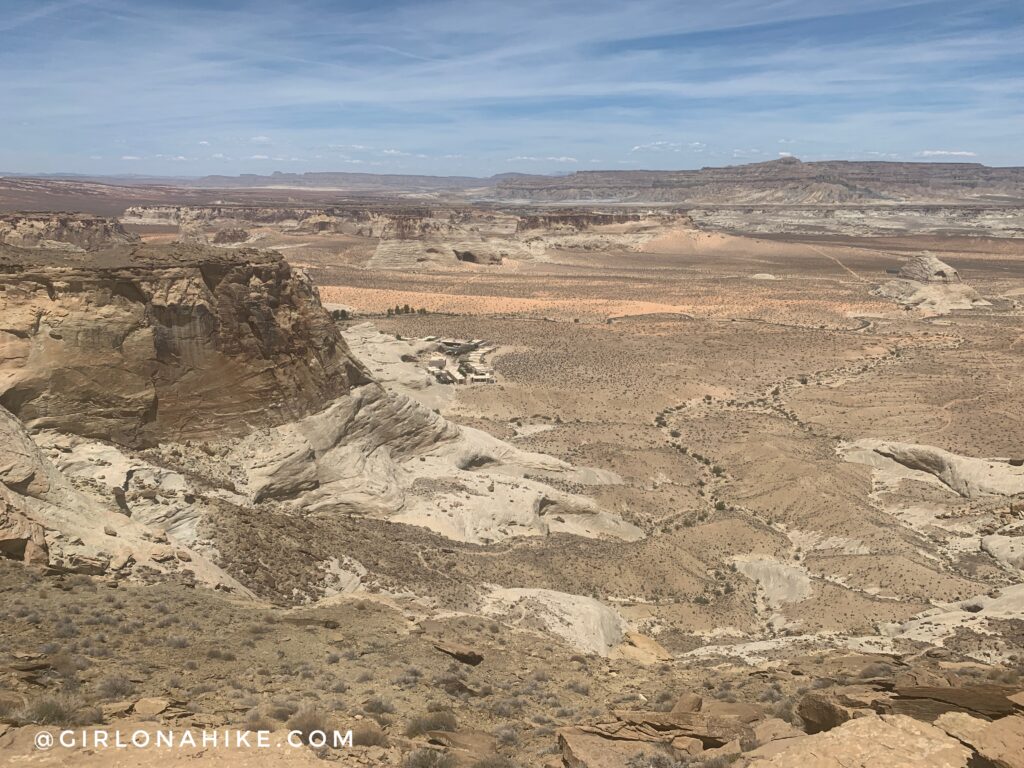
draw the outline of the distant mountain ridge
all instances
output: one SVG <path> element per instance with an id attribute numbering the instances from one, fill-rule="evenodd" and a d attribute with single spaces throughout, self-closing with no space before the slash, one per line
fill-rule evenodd
<path id="1" fill-rule="evenodd" d="M 267 197 L 260 190 L 292 190 L 304 199 L 326 192 L 360 195 L 433 195 L 453 199 L 537 204 L 558 203 L 599 203 L 703 205 L 802 205 L 819 206 L 852 205 L 1019 205 L 1024 203 L 1024 167 L 991 167 L 976 163 L 845 161 L 805 162 L 789 157 L 767 162 L 692 170 L 591 170 L 562 175 L 504 173 L 489 177 L 324 172 L 222 175 L 187 178 L 61 175 L 0 177 L 0 207 L 12 209 L 4 198 L 28 203 L 40 197 L 40 208 L 51 208 L 48 199 L 81 193 L 93 198 L 132 198 L 132 203 L 161 203 L 179 196 L 191 199 L 213 190 L 234 190 L 236 195 Z"/>
<path id="2" fill-rule="evenodd" d="M 503 180 L 494 187 L 494 198 L 508 201 L 539 202 L 581 202 L 588 201 L 654 203 L 826 205 L 888 203 L 992 204 L 1024 202 L 1024 168 L 995 168 L 976 163 L 914 163 L 846 161 L 802 162 L 793 157 L 761 163 L 684 171 L 583 171 L 560 177 L 523 177 Z"/>

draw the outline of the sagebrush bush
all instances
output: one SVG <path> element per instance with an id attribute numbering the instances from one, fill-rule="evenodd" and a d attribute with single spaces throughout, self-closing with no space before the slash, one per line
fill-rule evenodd
<path id="1" fill-rule="evenodd" d="M 408 754 L 402 764 L 403 768 L 455 768 L 456 762 L 453 757 L 435 750 L 427 749 L 420 749 Z"/>
<path id="2" fill-rule="evenodd" d="M 98 686 L 98 691 L 101 697 L 108 699 L 123 699 L 133 694 L 136 689 L 134 683 L 121 675 L 111 675 L 102 679 Z"/>
<path id="3" fill-rule="evenodd" d="M 371 720 L 359 722 L 353 729 L 352 727 L 353 744 L 359 746 L 387 746 L 389 742 L 388 737 L 377 723 Z"/>
<path id="4" fill-rule="evenodd" d="M 102 721 L 102 715 L 97 708 L 85 706 L 81 700 L 76 697 L 65 694 L 45 695 L 31 701 L 17 713 L 18 719 L 28 724 L 68 726 L 91 725 Z"/>
<path id="5" fill-rule="evenodd" d="M 413 718 L 406 729 L 405 735 L 410 738 L 421 735 L 429 731 L 456 731 L 458 726 L 455 715 L 447 711 L 436 711 Z"/>
<path id="6" fill-rule="evenodd" d="M 306 706 L 297 711 L 288 721 L 287 726 L 289 730 L 299 732 L 302 741 L 308 744 L 310 734 L 318 731 L 325 732 L 329 730 L 326 715 L 319 710 L 311 706 Z"/>

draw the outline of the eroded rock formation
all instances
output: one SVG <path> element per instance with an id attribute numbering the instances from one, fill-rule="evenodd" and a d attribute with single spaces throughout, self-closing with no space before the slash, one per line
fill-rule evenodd
<path id="1" fill-rule="evenodd" d="M 58 213 L 18 213 L 0 215 L 0 245 L 8 245 L 23 248 L 44 248 L 74 251 L 90 251 L 113 245 L 137 242 L 139 236 L 126 232 L 117 220 L 84 214 Z"/>
<path id="2" fill-rule="evenodd" d="M 86 264 L 57 255 L 8 250 L 0 258 L 0 402 L 34 430 L 47 428 L 134 446 L 151 444 L 159 438 L 186 439 L 247 434 L 254 427 L 275 425 L 310 413 L 370 378 L 351 356 L 305 275 L 289 266 L 280 256 L 252 251 L 228 252 L 182 246 L 135 246 L 102 252 Z"/>

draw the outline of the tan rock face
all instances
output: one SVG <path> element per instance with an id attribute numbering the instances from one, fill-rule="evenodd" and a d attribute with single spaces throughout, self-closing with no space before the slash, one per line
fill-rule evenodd
<path id="1" fill-rule="evenodd" d="M 883 717 L 871 716 L 851 720 L 829 731 L 802 738 L 788 739 L 788 747 L 769 758 L 753 760 L 748 768 L 789 768 L 794 765 L 809 768 L 956 768 L 966 767 L 972 754 L 969 749 L 940 729 L 905 716 L 888 715 Z"/>
<path id="2" fill-rule="evenodd" d="M 911 259 L 902 266 L 899 272 L 901 278 L 920 282 L 955 283 L 961 282 L 960 276 L 956 269 L 930 254 L 926 253 Z"/>
<path id="3" fill-rule="evenodd" d="M 84 214 L 56 213 L 18 213 L 0 216 L 0 243 L 21 248 L 59 248 L 72 251 L 88 251 L 111 245 L 138 242 L 138 236 L 128 232 L 115 220 Z"/>
<path id="4" fill-rule="evenodd" d="M 44 564 L 48 561 L 47 548 L 43 527 L 25 516 L 20 509 L 15 496 L 0 484 L 0 556 L 22 561 L 28 564 Z"/>
<path id="5" fill-rule="evenodd" d="M 370 379 L 353 359 L 307 278 L 274 254 L 223 251 L 187 246 L 159 247 L 137 246 L 98 253 L 87 261 L 53 252 L 0 251 L 0 402 L 32 429 L 48 428 L 133 445 L 148 445 L 160 437 L 179 439 L 231 436 L 303 416 Z"/>

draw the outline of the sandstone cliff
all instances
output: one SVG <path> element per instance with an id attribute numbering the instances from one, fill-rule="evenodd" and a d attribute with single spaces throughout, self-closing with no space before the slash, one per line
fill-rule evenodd
<path id="1" fill-rule="evenodd" d="M 98 253 L 88 259 L 8 249 L 0 254 L 0 402 L 34 430 L 47 428 L 139 447 L 162 438 L 183 439 L 247 434 L 253 427 L 273 425 L 304 416 L 370 378 L 352 358 L 307 278 L 275 254 L 214 251 L 197 247 L 130 246 Z"/>
<path id="2" fill-rule="evenodd" d="M 138 242 L 138 236 L 127 232 L 116 220 L 84 214 L 48 213 L 19 213 L 0 216 L 0 244 L 26 248 L 44 248 L 77 251 L 89 251 L 113 245 Z"/>

